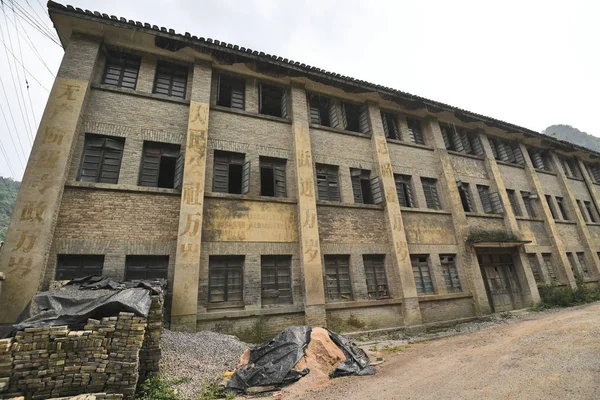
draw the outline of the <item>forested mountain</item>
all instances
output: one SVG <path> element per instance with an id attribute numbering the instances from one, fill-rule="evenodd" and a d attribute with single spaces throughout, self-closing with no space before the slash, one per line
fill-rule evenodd
<path id="1" fill-rule="evenodd" d="M 565 140 L 578 145 L 586 147 L 592 150 L 599 151 L 600 153 L 600 138 L 581 131 L 580 130 L 569 125 L 559 124 L 552 125 L 545 129 L 542 133 L 552 136 L 558 139 Z"/>
<path id="2" fill-rule="evenodd" d="M 15 202 L 18 191 L 21 183 L 10 178 L 0 177 L 0 239 L 2 242 L 5 238 Z"/>

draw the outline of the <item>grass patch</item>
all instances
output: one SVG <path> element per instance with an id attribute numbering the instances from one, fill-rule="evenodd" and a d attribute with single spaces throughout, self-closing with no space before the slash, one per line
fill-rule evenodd
<path id="1" fill-rule="evenodd" d="M 168 380 L 155 376 L 151 376 L 143 383 L 139 387 L 136 395 L 136 399 L 143 400 L 177 400 L 181 398 L 172 387 L 176 385 L 189 382 L 192 378 L 186 377 L 174 380 Z"/>
<path id="2" fill-rule="evenodd" d="M 572 289 L 568 287 L 559 287 L 555 284 L 545 285 L 538 287 L 541 301 L 531 309 L 535 311 L 541 311 L 552 308 L 567 307 L 575 306 L 600 301 L 600 290 L 591 290 L 583 282 L 578 282 L 576 289 Z"/>
<path id="3" fill-rule="evenodd" d="M 409 346 L 410 345 L 405 345 L 397 346 L 399 345 L 394 346 L 386 345 L 385 346 L 381 348 L 381 352 L 388 353 L 396 353 L 405 351 Z"/>
<path id="4" fill-rule="evenodd" d="M 211 380 L 205 379 L 202 385 L 202 394 L 198 400 L 210 400 L 221 399 L 232 400 L 237 396 L 234 392 L 224 391 L 220 384 L 220 380 L 218 379 Z"/>

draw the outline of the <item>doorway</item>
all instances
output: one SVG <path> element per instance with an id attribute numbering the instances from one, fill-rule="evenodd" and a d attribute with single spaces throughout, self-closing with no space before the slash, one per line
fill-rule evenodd
<path id="1" fill-rule="evenodd" d="M 522 308 L 524 304 L 523 298 L 513 260 L 512 254 L 508 253 L 478 253 L 478 260 L 481 270 L 489 302 L 493 312 L 502 312 Z"/>

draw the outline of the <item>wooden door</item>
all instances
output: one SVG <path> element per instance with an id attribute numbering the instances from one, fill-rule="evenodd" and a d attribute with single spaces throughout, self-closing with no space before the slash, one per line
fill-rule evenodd
<path id="1" fill-rule="evenodd" d="M 523 302 L 519 285 L 511 254 L 479 254 L 478 258 L 484 281 L 490 304 L 494 312 L 500 312 L 512 310 L 522 307 Z"/>

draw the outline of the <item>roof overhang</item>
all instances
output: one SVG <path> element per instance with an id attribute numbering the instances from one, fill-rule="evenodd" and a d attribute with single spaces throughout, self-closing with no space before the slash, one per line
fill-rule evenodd
<path id="1" fill-rule="evenodd" d="M 519 241 L 497 242 L 480 242 L 472 243 L 473 248 L 513 248 L 522 246 L 526 244 L 532 243 L 532 241 L 528 241 Z"/>

